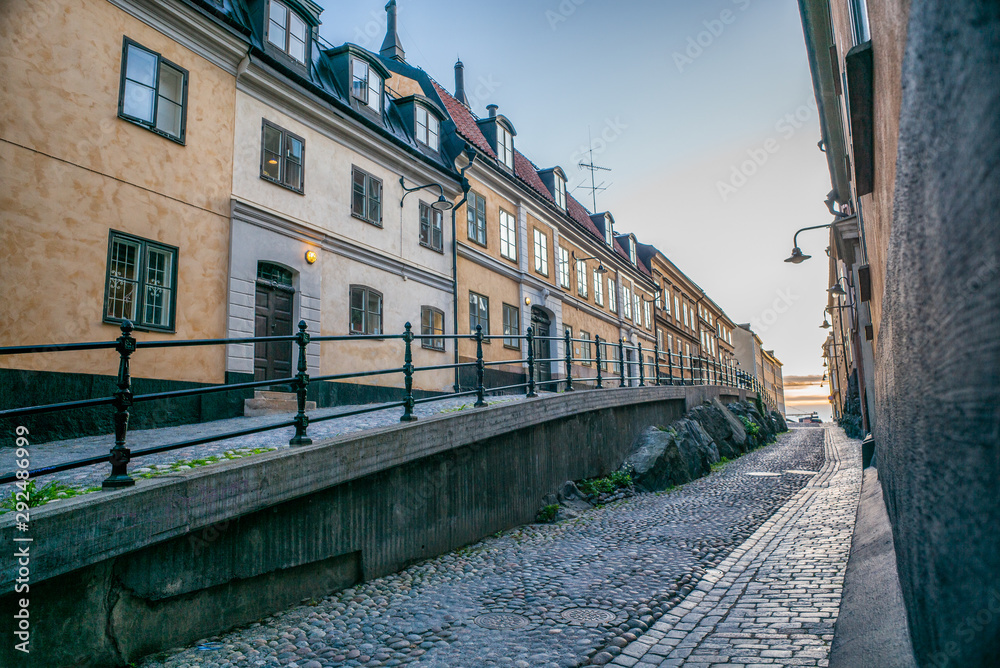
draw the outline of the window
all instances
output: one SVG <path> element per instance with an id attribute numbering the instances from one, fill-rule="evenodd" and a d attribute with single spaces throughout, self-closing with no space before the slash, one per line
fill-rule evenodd
<path id="1" fill-rule="evenodd" d="M 603 288 L 603 283 L 600 272 L 595 269 L 593 272 L 593 282 L 595 294 L 595 304 L 602 306 L 604 305 Z"/>
<path id="2" fill-rule="evenodd" d="M 486 203 L 483 197 L 470 191 L 466 207 L 467 212 L 468 230 L 467 235 L 469 240 L 484 246 L 486 246 L 487 241 L 486 230 Z"/>
<path id="3" fill-rule="evenodd" d="M 173 331 L 176 299 L 177 248 L 117 232 L 110 231 L 104 314 L 104 322 L 118 322 L 129 320 L 139 327 Z"/>
<path id="4" fill-rule="evenodd" d="M 520 335 L 520 313 L 518 307 L 504 303 L 503 306 L 503 332 L 504 336 L 516 337 Z M 520 341 L 516 338 L 503 338 L 503 345 L 509 348 L 520 349 Z"/>
<path id="5" fill-rule="evenodd" d="M 683 322 L 685 326 L 690 328 L 689 322 L 688 305 L 686 301 L 683 304 Z"/>
<path id="6" fill-rule="evenodd" d="M 501 255 L 513 261 L 517 261 L 517 249 L 516 226 L 514 216 L 500 208 L 499 215 L 500 237 L 500 251 Z"/>
<path id="7" fill-rule="evenodd" d="M 420 244 L 430 248 L 439 252 L 443 252 L 443 243 L 442 222 L 443 216 L 442 212 L 435 209 L 423 202 L 419 202 L 420 224 Z"/>
<path id="8" fill-rule="evenodd" d="M 158 55 L 125 37 L 123 49 L 118 116 L 184 144 L 186 126 L 186 103 L 188 72 Z"/>
<path id="9" fill-rule="evenodd" d="M 382 294 L 370 288 L 363 286 L 350 286 L 350 335 L 381 335 L 383 331 L 382 323 L 383 303 Z"/>
<path id="10" fill-rule="evenodd" d="M 421 335 L 426 336 L 444 336 L 444 312 L 431 306 L 421 306 Z M 445 347 L 443 338 L 426 338 L 421 340 L 421 344 L 423 348 L 443 351 Z"/>
<path id="11" fill-rule="evenodd" d="M 863 43 L 870 39 L 867 5 L 866 0 L 850 0 L 850 6 L 851 20 L 854 39 L 854 46 Z"/>
<path id="12" fill-rule="evenodd" d="M 637 265 L 637 257 L 636 250 L 635 239 L 629 236 L 629 243 L 628 248 L 630 261 L 633 265 Z"/>
<path id="13" fill-rule="evenodd" d="M 484 335 L 489 334 L 489 298 L 470 291 L 469 296 L 470 332 L 475 335 L 477 325 L 482 327 L 482 331 Z"/>
<path id="14" fill-rule="evenodd" d="M 642 325 L 641 307 L 642 299 L 638 293 L 633 293 L 633 306 L 634 318 L 637 325 Z"/>
<path id="15" fill-rule="evenodd" d="M 656 331 L 656 335 L 657 347 L 659 351 L 661 357 L 663 356 L 664 346 L 663 331 L 657 327 Z"/>
<path id="16" fill-rule="evenodd" d="M 381 180 L 353 166 L 352 173 L 353 190 L 352 205 L 352 215 L 378 226 L 382 226 L 382 184 Z"/>
<path id="17" fill-rule="evenodd" d="M 632 306 L 631 291 L 628 286 L 622 285 L 622 302 L 623 316 L 627 319 L 632 319 Z"/>
<path id="18" fill-rule="evenodd" d="M 588 298 L 588 290 L 587 269 L 585 261 L 581 260 L 577 260 L 576 265 L 577 289 L 579 297 Z"/>
<path id="19" fill-rule="evenodd" d="M 654 294 L 655 307 L 661 309 L 662 307 L 662 289 L 657 289 Z"/>
<path id="20" fill-rule="evenodd" d="M 264 119 L 262 125 L 261 174 L 262 178 L 300 193 L 304 193 L 304 139 L 281 128 Z"/>
<path id="21" fill-rule="evenodd" d="M 581 360 L 580 363 L 585 366 L 590 366 L 591 364 L 590 359 L 592 358 L 591 337 L 590 333 L 584 330 L 580 330 L 579 335 L 580 339 L 584 340 L 581 344 L 577 357 Z"/>
<path id="22" fill-rule="evenodd" d="M 307 29 L 306 23 L 294 12 L 284 4 L 276 0 L 270 0 L 269 18 L 267 33 L 267 41 L 303 65 L 306 61 Z"/>
<path id="23" fill-rule="evenodd" d="M 570 254 L 565 248 L 559 247 L 557 261 L 557 267 L 558 281 L 560 286 L 568 289 L 570 286 L 570 275 L 569 262 Z"/>
<path id="24" fill-rule="evenodd" d="M 439 122 L 438 118 L 422 106 L 416 105 L 416 137 L 418 141 L 426 145 L 431 149 L 437 151 L 439 147 Z"/>
<path id="25" fill-rule="evenodd" d="M 615 283 L 613 279 L 609 278 L 608 281 L 608 307 L 611 312 L 615 313 L 617 312 L 616 297 L 616 287 Z"/>
<path id="26" fill-rule="evenodd" d="M 356 58 L 351 59 L 352 82 L 351 93 L 353 97 L 357 99 L 371 110 L 377 113 L 381 113 L 382 79 L 372 71 L 370 65 L 366 62 Z"/>
<path id="27" fill-rule="evenodd" d="M 674 298 L 674 311 L 673 315 L 675 320 L 681 316 L 681 311 L 679 298 L 675 293 Z"/>
<path id="28" fill-rule="evenodd" d="M 612 219 L 606 215 L 605 218 L 605 241 L 608 246 L 613 248 L 614 245 L 612 223 Z"/>
<path id="29" fill-rule="evenodd" d="M 651 327 L 651 323 L 650 302 L 644 300 L 643 304 L 644 320 L 645 328 L 650 329 Z"/>
<path id="30" fill-rule="evenodd" d="M 511 133 L 499 123 L 496 124 L 497 136 L 497 156 L 500 162 L 509 169 L 513 170 L 514 166 L 513 147 L 513 141 Z"/>
<path id="31" fill-rule="evenodd" d="M 547 236 L 537 228 L 533 230 L 534 242 L 534 270 L 538 273 L 548 277 Z"/>
<path id="32" fill-rule="evenodd" d="M 566 198 L 566 183 L 560 174 L 554 172 L 555 196 L 555 201 L 557 206 L 565 211 L 567 207 Z"/>

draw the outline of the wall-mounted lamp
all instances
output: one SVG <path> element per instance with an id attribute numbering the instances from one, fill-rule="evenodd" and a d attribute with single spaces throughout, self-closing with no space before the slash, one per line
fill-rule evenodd
<path id="1" fill-rule="evenodd" d="M 313 265 L 317 260 L 317 253 L 313 250 L 308 250 L 305 254 L 305 259 L 308 264 Z"/>
<path id="2" fill-rule="evenodd" d="M 842 277 L 835 283 L 836 284 L 827 290 L 833 296 L 841 297 L 843 296 L 847 296 L 847 292 L 842 288 L 840 284 L 842 281 L 846 283 L 846 279 Z"/>
<path id="3" fill-rule="evenodd" d="M 431 183 L 411 188 L 406 188 L 403 176 L 399 181 L 404 191 L 404 195 L 400 202 L 402 208 L 406 196 L 413 192 L 428 188 L 437 188 L 440 194 L 438 200 L 431 205 L 431 208 L 442 212 L 450 210 L 455 206 L 452 202 L 445 198 L 442 184 Z"/>
<path id="4" fill-rule="evenodd" d="M 592 256 L 583 258 L 577 258 L 575 255 L 575 251 L 571 251 L 571 255 L 575 261 L 583 261 L 595 259 L 598 259 L 599 265 L 596 270 L 598 274 L 605 274 L 608 270 L 604 266 L 600 259 L 596 256 Z"/>
<path id="5" fill-rule="evenodd" d="M 824 320 L 823 322 L 820 326 L 821 328 L 828 329 L 832 327 L 832 325 L 828 322 L 826 318 L 824 316 Z"/>
<path id="6" fill-rule="evenodd" d="M 793 248 L 790 257 L 785 259 L 784 261 L 790 263 L 798 264 L 810 258 L 810 255 L 805 255 L 797 245 L 797 235 L 803 231 L 832 227 L 832 223 L 829 224 L 807 227 L 801 229 L 796 232 L 793 238 Z"/>
<path id="7" fill-rule="evenodd" d="M 531 298 L 529 297 L 525 297 L 524 301 L 525 305 L 526 305 L 530 306 L 531 302 Z"/>

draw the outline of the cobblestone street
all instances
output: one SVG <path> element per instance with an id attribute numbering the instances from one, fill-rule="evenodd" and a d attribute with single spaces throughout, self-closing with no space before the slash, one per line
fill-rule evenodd
<path id="1" fill-rule="evenodd" d="M 543 666 L 547 668 L 610 663 L 623 666 L 825 665 L 836 617 L 860 485 L 860 446 L 835 427 L 795 427 L 776 443 L 745 455 L 709 476 L 664 493 L 644 494 L 588 511 L 578 518 L 551 525 L 532 524 L 289 610 L 220 637 L 207 638 L 189 648 L 160 653 L 141 662 L 142 667 L 207 668 L 227 666 L 315 668 L 330 666 Z"/>

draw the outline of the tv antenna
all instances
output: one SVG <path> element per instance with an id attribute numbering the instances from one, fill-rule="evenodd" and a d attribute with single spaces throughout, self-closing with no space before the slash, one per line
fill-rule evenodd
<path id="1" fill-rule="evenodd" d="M 586 163 L 582 161 L 578 163 L 579 168 L 590 171 L 591 175 L 591 188 L 586 188 L 585 184 L 582 184 L 576 188 L 583 188 L 590 189 L 592 193 L 593 209 L 592 213 L 597 213 L 596 197 L 596 193 L 600 191 L 602 192 L 608 189 L 612 184 L 603 181 L 599 184 L 596 183 L 596 173 L 599 171 L 613 171 L 609 168 L 596 165 L 593 160 L 593 143 L 589 126 L 588 131 L 590 162 Z"/>

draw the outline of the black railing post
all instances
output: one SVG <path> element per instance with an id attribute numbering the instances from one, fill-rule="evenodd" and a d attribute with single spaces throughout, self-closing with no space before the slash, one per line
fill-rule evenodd
<path id="1" fill-rule="evenodd" d="M 408 422 L 417 420 L 417 418 L 413 413 L 413 409 L 415 405 L 412 389 L 413 385 L 413 380 L 414 366 L 412 362 L 412 344 L 414 337 L 412 330 L 412 326 L 410 322 L 406 322 L 404 326 L 404 367 L 403 365 L 405 394 L 404 403 L 404 412 L 400 419 L 401 422 Z"/>
<path id="2" fill-rule="evenodd" d="M 619 337 L 618 347 L 619 355 L 620 377 L 620 383 L 619 387 L 626 387 L 625 378 L 625 367 L 624 344 L 623 339 Z"/>
<path id="3" fill-rule="evenodd" d="M 667 354 L 668 362 L 669 384 L 674 386 L 674 379 L 672 357 L 672 352 L 668 348 Z"/>
<path id="4" fill-rule="evenodd" d="M 473 407 L 479 408 L 488 406 L 485 400 L 484 373 L 485 367 L 483 357 L 483 340 L 482 325 L 477 325 L 476 330 L 477 354 L 476 366 L 477 374 L 477 400 Z"/>
<path id="5" fill-rule="evenodd" d="M 564 332 L 565 350 L 566 387 L 565 391 L 569 392 L 574 391 L 572 380 L 572 343 L 570 330 L 566 329 Z"/>
<path id="6" fill-rule="evenodd" d="M 654 361 L 655 383 L 657 386 L 661 385 L 660 372 L 659 352 L 658 343 L 658 339 L 654 341 Z"/>
<path id="7" fill-rule="evenodd" d="M 639 370 L 639 386 L 644 388 L 645 384 L 644 361 L 643 351 L 640 338 L 637 345 L 637 353 L 639 365 L 638 372 Z"/>
<path id="8" fill-rule="evenodd" d="M 136 340 L 130 335 L 134 328 L 130 321 L 124 320 L 121 325 L 122 334 L 117 340 L 116 349 L 120 356 L 120 363 L 113 405 L 116 411 L 114 421 L 116 442 L 110 453 L 111 475 L 102 482 L 102 489 L 113 489 L 134 486 L 135 482 L 128 473 L 127 468 L 130 458 L 130 450 L 126 446 L 127 427 L 130 414 L 129 409 L 133 402 L 129 364 L 131 355 L 136 349 Z"/>
<path id="9" fill-rule="evenodd" d="M 307 428 L 309 420 L 305 410 L 309 380 L 307 369 L 306 348 L 310 340 L 310 336 L 307 332 L 307 323 L 303 320 L 298 325 L 299 330 L 296 336 L 296 342 L 298 346 L 298 357 L 296 381 L 295 380 L 297 399 L 297 413 L 294 419 L 295 425 L 295 436 L 289 441 L 290 446 L 308 445 L 313 442 L 307 435 Z"/>
<path id="10" fill-rule="evenodd" d="M 535 382 L 534 338 L 533 333 L 533 329 L 530 325 L 526 330 L 527 357 L 528 371 L 528 385 L 526 398 L 533 398 L 538 396 L 536 391 Z"/>
<path id="11" fill-rule="evenodd" d="M 687 355 L 688 359 L 690 379 L 692 387 L 695 383 L 694 377 L 694 373 L 693 356 L 690 354 Z"/>
<path id="12" fill-rule="evenodd" d="M 602 362 L 601 349 L 601 340 L 599 335 L 595 335 L 596 365 L 597 370 L 596 383 L 596 388 L 601 389 L 603 388 L 603 383 L 601 366 Z"/>

